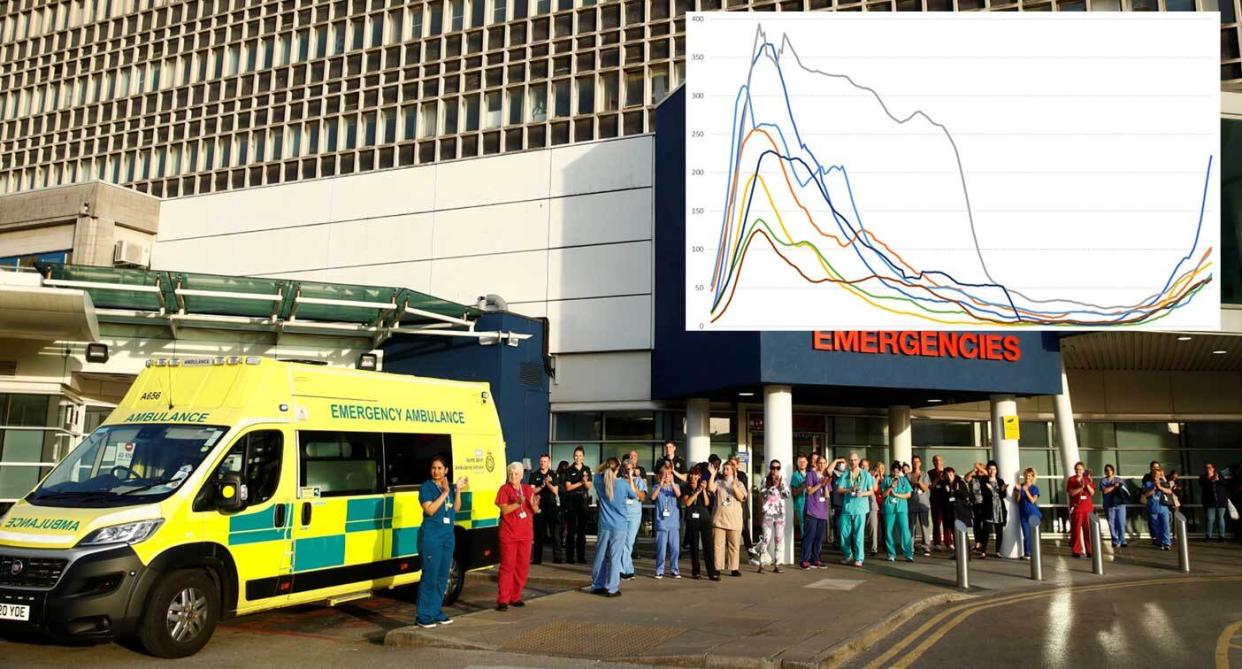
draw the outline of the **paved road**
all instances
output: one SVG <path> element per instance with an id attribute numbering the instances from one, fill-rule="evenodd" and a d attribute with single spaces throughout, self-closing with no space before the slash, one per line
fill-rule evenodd
<path id="1" fill-rule="evenodd" d="M 571 668 L 584 666 L 584 661 L 499 653 L 484 654 L 440 649 L 395 649 L 382 646 L 383 636 L 390 629 L 411 624 L 415 617 L 414 588 L 406 588 L 332 608 L 304 606 L 238 618 L 221 624 L 206 648 L 194 657 L 176 663 L 180 666 L 210 669 L 236 669 L 240 667 L 352 667 L 385 668 L 435 667 L 442 669 L 495 666 Z M 0 667 L 20 667 L 24 669 L 62 669 L 66 667 L 88 667 L 98 669 L 169 666 L 164 662 L 116 644 L 77 647 L 41 643 L 29 640 L 0 639 Z M 495 584 L 484 577 L 469 578 L 460 601 L 448 613 L 456 617 L 495 604 Z M 536 585 L 525 590 L 528 599 L 551 593 L 549 586 Z"/>
<path id="2" fill-rule="evenodd" d="M 886 637 L 849 665 L 866 669 L 916 667 L 1004 666 L 1009 667 L 1041 667 L 1049 669 L 1115 666 L 1242 667 L 1242 576 L 1152 580 L 1077 586 L 1050 591 L 993 597 L 945 606 L 921 614 Z"/>

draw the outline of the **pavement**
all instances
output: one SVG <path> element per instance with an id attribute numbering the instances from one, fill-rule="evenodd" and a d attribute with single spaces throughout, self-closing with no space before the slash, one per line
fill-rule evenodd
<path id="1" fill-rule="evenodd" d="M 609 600 L 587 593 L 589 565 L 532 565 L 530 586 L 576 588 L 529 601 L 527 607 L 500 612 L 488 609 L 457 617 L 454 625 L 428 630 L 406 625 L 387 632 L 383 642 L 390 646 L 468 650 L 599 661 L 693 667 L 809 669 L 852 665 L 890 640 L 893 631 L 938 611 L 992 599 L 1123 584 L 1186 578 L 1178 569 L 1177 554 L 1137 543 L 1105 562 L 1105 576 L 1093 575 L 1091 560 L 1071 558 L 1067 549 L 1045 541 L 1044 581 L 1032 581 L 1028 561 L 991 558 L 970 561 L 970 590 L 956 588 L 956 565 L 950 553 L 942 552 L 908 563 L 871 559 L 861 568 L 831 564 L 822 569 L 784 568 L 780 574 L 757 574 L 751 565 L 737 579 L 724 574 L 722 582 L 690 579 L 685 559 L 682 564 L 683 579 L 652 579 L 649 561 L 640 559 L 638 577 L 622 584 L 623 596 Z M 1242 551 L 1235 545 L 1191 545 L 1192 579 L 1242 576 Z"/>

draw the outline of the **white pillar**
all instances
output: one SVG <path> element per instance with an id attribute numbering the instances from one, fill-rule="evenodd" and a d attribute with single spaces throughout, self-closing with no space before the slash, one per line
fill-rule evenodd
<path id="1" fill-rule="evenodd" d="M 791 475 L 793 455 L 792 436 L 792 394 L 790 386 L 784 385 L 764 386 L 764 434 L 765 456 L 767 460 L 779 460 L 782 464 L 782 472 L 787 482 Z M 794 525 L 792 500 L 786 504 L 786 514 L 782 544 L 782 554 L 779 559 L 778 564 L 793 564 L 793 529 Z M 766 466 L 758 469 L 766 472 Z"/>
<path id="2" fill-rule="evenodd" d="M 705 398 L 693 398 L 686 400 L 687 444 L 686 462 L 688 467 L 698 463 L 707 461 L 710 454 L 710 401 Z"/>
<path id="3" fill-rule="evenodd" d="M 1080 459 L 1076 430 L 1067 377 L 1062 359 L 1061 368 L 1061 379 L 1062 389 L 1060 393 L 1054 396 L 1054 417 L 1059 440 L 1060 453 L 1062 461 L 1062 470 L 1060 474 L 1065 477 L 1072 473 L 1073 467 Z"/>
<path id="4" fill-rule="evenodd" d="M 912 458 L 911 414 L 909 406 L 895 405 L 888 408 L 889 440 L 891 459 L 905 463 L 910 463 Z"/>
<path id="5" fill-rule="evenodd" d="M 1013 502 L 1012 491 L 1016 481 L 1020 481 L 1021 469 L 1019 453 L 1019 441 L 1004 439 L 1003 416 L 1017 416 L 1016 400 L 1013 395 L 994 395 L 990 398 L 991 412 L 992 458 L 997 462 L 999 475 L 1010 487 L 1005 502 L 1008 513 L 1008 522 L 1004 530 L 1000 550 L 1003 557 L 1016 558 L 1020 556 L 1022 538 L 1018 506 Z"/>

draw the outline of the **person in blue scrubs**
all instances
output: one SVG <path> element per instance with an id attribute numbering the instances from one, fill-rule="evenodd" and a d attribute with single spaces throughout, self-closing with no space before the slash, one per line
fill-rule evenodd
<path id="1" fill-rule="evenodd" d="M 1041 519 L 1042 515 L 1038 507 L 1039 489 L 1036 483 L 1036 471 L 1032 468 L 1025 468 L 1023 481 L 1015 486 L 1015 500 L 1019 507 L 1020 524 L 1023 537 L 1024 559 L 1030 559 L 1030 518 Z"/>
<path id="2" fill-rule="evenodd" d="M 875 482 L 870 472 L 860 466 L 860 459 L 857 453 L 851 453 L 849 457 L 849 468 L 837 476 L 835 484 L 837 490 L 841 492 L 843 501 L 840 524 L 841 548 L 844 555 L 841 564 L 852 564 L 857 567 L 862 567 L 864 558 L 864 530 L 867 517 L 870 511 L 870 499 L 874 494 Z"/>
<path id="3" fill-rule="evenodd" d="M 422 574 L 418 591 L 416 622 L 420 627 L 428 628 L 451 623 L 451 619 L 442 610 L 448 583 L 449 573 L 455 547 L 454 526 L 454 513 L 461 505 L 461 494 L 468 488 L 468 478 L 459 478 L 455 485 L 449 483 L 447 460 L 441 456 L 435 456 L 432 460 L 430 469 L 431 479 L 423 483 L 418 494 L 424 517 L 418 536 L 418 547 L 422 562 Z"/>
<path id="4" fill-rule="evenodd" d="M 1173 489 L 1165 475 L 1159 462 L 1153 461 L 1148 475 L 1144 477 L 1142 485 L 1142 498 L 1146 505 L 1146 509 L 1149 519 L 1149 528 L 1153 542 L 1162 550 L 1170 550 L 1171 544 L 1170 511 L 1172 504 Z"/>
<path id="5" fill-rule="evenodd" d="M 1128 494 L 1125 481 L 1117 476 L 1113 465 L 1107 463 L 1104 470 L 1104 478 L 1100 482 L 1100 488 L 1102 495 L 1103 505 L 1110 529 L 1112 547 L 1117 548 L 1127 547 L 1126 526 L 1126 509 L 1125 504 L 1128 498 Z"/>
<path id="6" fill-rule="evenodd" d="M 619 476 L 622 480 L 630 482 L 637 494 L 637 500 L 627 501 L 626 512 L 627 524 L 625 549 L 623 555 L 621 579 L 629 580 L 635 577 L 632 553 L 642 521 L 642 502 L 645 501 L 648 490 L 645 470 L 638 465 L 638 451 L 630 451 L 625 461 L 622 462 Z"/>
<path id="7" fill-rule="evenodd" d="M 620 595 L 619 585 L 628 524 L 626 514 L 627 503 L 636 503 L 638 498 L 636 488 L 628 481 L 618 478 L 617 473 L 621 463 L 615 458 L 609 458 L 602 468 L 594 477 L 594 488 L 597 494 L 599 511 L 596 550 L 592 574 L 592 594 L 615 597 Z"/>

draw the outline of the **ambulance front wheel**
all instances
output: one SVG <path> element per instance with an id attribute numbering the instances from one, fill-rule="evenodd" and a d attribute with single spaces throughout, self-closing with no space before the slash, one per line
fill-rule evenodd
<path id="1" fill-rule="evenodd" d="M 152 592 L 142 617 L 139 629 L 139 639 L 148 653 L 161 658 L 179 658 L 195 654 L 208 642 L 220 617 L 220 596 L 213 579 L 202 570 L 187 569 L 170 572 L 157 585 Z"/>
<path id="2" fill-rule="evenodd" d="M 460 595 L 463 588 L 465 577 L 465 573 L 463 565 L 457 556 L 454 556 L 450 564 L 449 575 L 443 605 L 448 606 L 456 602 Z"/>

